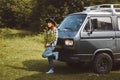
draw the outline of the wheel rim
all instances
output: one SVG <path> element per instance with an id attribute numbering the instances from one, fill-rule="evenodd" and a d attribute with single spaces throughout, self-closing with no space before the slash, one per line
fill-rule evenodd
<path id="1" fill-rule="evenodd" d="M 107 70 L 109 65 L 109 61 L 105 58 L 101 59 L 99 62 L 98 60 L 97 68 L 98 68 L 100 72 L 103 72 Z"/>

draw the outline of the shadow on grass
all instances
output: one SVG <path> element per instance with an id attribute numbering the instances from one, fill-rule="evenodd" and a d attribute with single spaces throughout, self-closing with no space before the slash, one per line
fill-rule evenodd
<path id="1" fill-rule="evenodd" d="M 20 69 L 30 71 L 35 71 L 39 72 L 44 73 L 49 69 L 49 66 L 47 60 L 27 60 L 29 61 L 24 61 L 23 64 L 25 67 L 20 67 L 8 65 L 6 66 L 16 69 Z M 66 64 L 58 61 L 54 61 L 55 69 L 55 74 L 74 74 L 87 72 L 91 72 L 92 71 L 88 66 L 84 66 L 72 67 L 67 66 Z"/>
<path id="2" fill-rule="evenodd" d="M 27 60 L 29 61 L 24 61 L 23 63 L 24 67 L 15 66 L 9 65 L 5 65 L 8 67 L 10 67 L 14 69 L 19 69 L 17 70 L 21 69 L 20 70 L 33 71 L 42 72 L 46 71 L 47 67 L 48 69 L 47 65 L 48 67 L 47 61 L 43 60 Z"/>
<path id="3" fill-rule="evenodd" d="M 15 66 L 7 65 L 7 67 L 12 67 L 10 68 L 17 69 L 19 72 L 19 68 L 21 70 L 30 71 L 34 71 L 38 72 L 38 74 L 34 74 L 29 76 L 27 75 L 24 76 L 20 78 L 16 79 L 17 80 L 60 80 L 59 76 L 63 76 L 61 77 L 66 78 L 70 80 L 71 80 L 70 77 L 72 78 L 76 76 L 76 77 L 80 77 L 75 74 L 79 74 L 83 75 L 81 74 L 86 73 L 84 74 L 89 73 L 87 74 L 92 73 L 92 68 L 86 65 L 75 67 L 70 67 L 68 66 L 64 63 L 57 61 L 54 62 L 55 66 L 55 73 L 51 75 L 46 75 L 45 72 L 49 69 L 48 65 L 49 67 L 47 60 L 28 60 L 23 62 L 24 67 L 19 67 Z"/>
<path id="4" fill-rule="evenodd" d="M 43 77 L 47 76 L 49 76 L 44 73 L 49 69 L 49 66 L 47 60 L 27 60 L 29 61 L 24 61 L 23 63 L 24 67 L 19 67 L 15 66 L 7 65 L 7 67 L 12 67 L 10 68 L 17 69 L 19 72 L 19 68 L 21 70 L 31 71 L 35 71 L 40 73 L 39 74 L 35 74 L 30 76 L 25 76 L 21 78 L 15 80 L 41 80 L 46 79 Z M 55 77 L 56 76 L 63 75 L 61 76 L 66 75 L 77 74 L 88 73 L 92 71 L 89 67 L 88 69 L 88 66 L 70 67 L 65 64 L 65 63 L 57 61 L 54 61 L 55 67 L 55 73 L 51 76 Z"/>

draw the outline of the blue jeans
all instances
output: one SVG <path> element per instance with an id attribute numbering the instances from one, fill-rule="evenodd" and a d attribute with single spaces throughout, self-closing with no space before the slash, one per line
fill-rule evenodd
<path id="1" fill-rule="evenodd" d="M 44 58 L 48 57 L 48 61 L 49 63 L 50 69 L 54 69 L 53 58 L 54 58 L 53 51 L 55 48 L 56 47 L 51 46 L 49 47 L 43 52 L 42 57 Z"/>
<path id="2" fill-rule="evenodd" d="M 53 50 L 56 48 L 52 46 L 50 46 L 43 52 L 42 57 L 45 58 L 51 56 L 52 56 L 53 52 Z"/>

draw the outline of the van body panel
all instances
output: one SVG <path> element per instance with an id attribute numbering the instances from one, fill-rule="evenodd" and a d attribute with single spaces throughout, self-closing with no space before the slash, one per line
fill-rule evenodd
<path id="1" fill-rule="evenodd" d="M 113 31 L 109 31 L 111 32 L 93 32 L 92 34 L 88 34 L 88 32 L 81 32 L 81 37 L 79 42 L 78 40 L 78 45 L 77 46 L 79 53 L 86 54 L 92 54 L 96 51 L 95 50 L 104 48 L 108 48 L 112 50 L 114 50 L 116 48 L 115 43 L 115 37 L 114 39 L 115 35 L 115 32 Z"/>
<path id="2" fill-rule="evenodd" d="M 61 38 L 74 38 L 74 36 L 78 33 L 74 31 L 75 32 L 71 31 L 59 31 L 58 37 Z"/>
<path id="3" fill-rule="evenodd" d="M 116 38 L 115 36 L 116 42 L 116 50 L 114 54 L 114 58 L 116 61 L 120 61 L 120 31 L 116 31 Z"/>

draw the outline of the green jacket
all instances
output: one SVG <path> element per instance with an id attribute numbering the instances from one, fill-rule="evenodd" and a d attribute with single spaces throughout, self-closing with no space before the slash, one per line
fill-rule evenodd
<path id="1" fill-rule="evenodd" d="M 44 40 L 45 44 L 48 43 L 53 45 L 54 46 L 55 46 L 57 42 L 57 38 L 58 34 L 57 28 L 53 29 L 55 30 L 51 30 L 51 29 L 47 31 L 43 32 L 45 33 L 44 38 L 45 42 Z"/>

